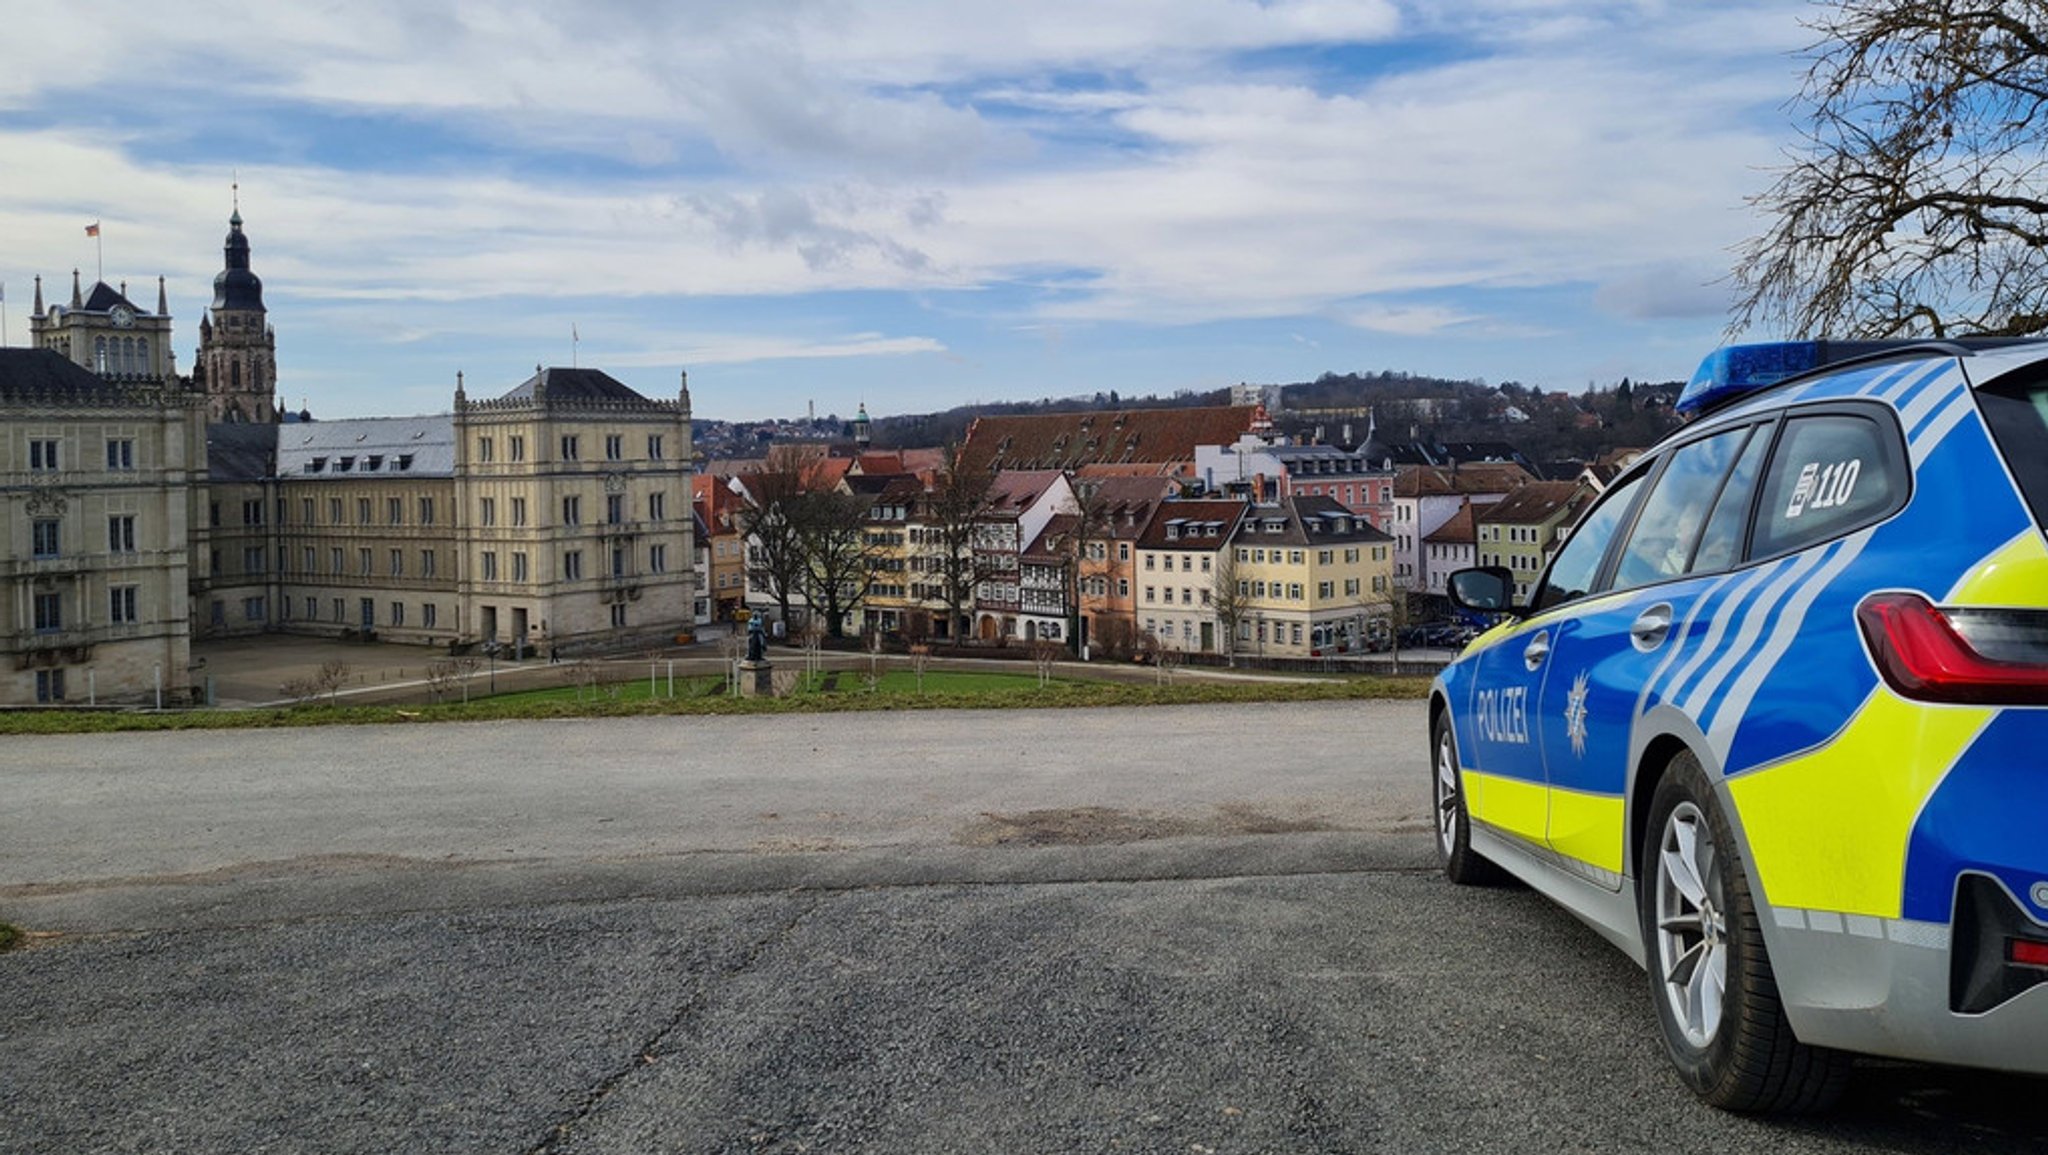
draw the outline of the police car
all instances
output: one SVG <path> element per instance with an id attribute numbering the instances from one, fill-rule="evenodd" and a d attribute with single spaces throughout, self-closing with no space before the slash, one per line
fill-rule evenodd
<path id="1" fill-rule="evenodd" d="M 1645 966 L 1666 1048 L 1685 1082 L 1710 1103 L 1736 1110 L 1816 1110 L 1841 1092 L 1852 1052 L 2048 1074 L 2048 536 L 2048 341 L 1900 345 L 1810 342 L 1724 348 L 1708 358 L 1679 401 L 1693 420 L 1620 475 L 1570 532 L 1524 605 L 1511 604 L 1514 576 L 1499 567 L 1459 570 L 1448 584 L 1457 605 L 1504 616 L 1436 679 L 1429 703 L 1438 845 L 1445 874 L 1463 884 L 1511 873 L 1564 906 Z"/>

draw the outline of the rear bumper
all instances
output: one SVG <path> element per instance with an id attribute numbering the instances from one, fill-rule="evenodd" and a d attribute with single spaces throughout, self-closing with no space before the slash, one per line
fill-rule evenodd
<path id="1" fill-rule="evenodd" d="M 1959 1011 L 1951 1007 L 1969 1004 L 1967 975 L 1984 971 L 1983 945 L 1973 933 L 1955 934 L 1948 924 L 1777 907 L 1768 913 L 1767 941 L 1783 1007 L 1802 1042 L 1875 1055 L 2034 1074 L 2048 1074 L 2048 983 L 2023 984 L 1982 1011 Z"/>

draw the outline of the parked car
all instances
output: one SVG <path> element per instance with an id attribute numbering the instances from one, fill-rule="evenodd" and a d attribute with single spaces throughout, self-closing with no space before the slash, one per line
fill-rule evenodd
<path id="1" fill-rule="evenodd" d="M 1664 1045 L 1683 1080 L 1711 1104 L 1744 1111 L 1824 1107 L 1842 1088 L 1853 1052 L 2048 1074 L 2048 557 L 2048 341 L 1904 346 L 1810 343 L 1728 348 L 1708 358 L 1679 403 L 1695 419 L 1635 463 L 1584 515 L 1522 606 L 1510 604 L 1514 575 L 1495 567 L 1450 575 L 1454 604 L 1507 615 L 1436 679 L 1429 707 L 1438 842 L 1444 873 L 1461 884 L 1513 873 L 1558 902 L 1645 966 Z"/>

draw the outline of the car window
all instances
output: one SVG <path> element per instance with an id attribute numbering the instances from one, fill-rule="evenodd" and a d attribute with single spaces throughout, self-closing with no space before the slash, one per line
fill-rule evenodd
<path id="1" fill-rule="evenodd" d="M 1726 478 L 1750 435 L 1749 427 L 1741 427 L 1706 437 L 1673 450 L 1642 505 L 1618 558 L 1610 589 L 1627 589 L 1678 577 L 1689 571 L 1696 544 Z"/>
<path id="2" fill-rule="evenodd" d="M 1743 542 L 1750 520 L 1750 510 L 1770 440 L 1766 427 L 1758 429 L 1749 439 L 1732 473 L 1724 484 L 1688 569 L 1687 573 L 1714 573 L 1730 568 L 1742 557 Z"/>
<path id="3" fill-rule="evenodd" d="M 1550 566 L 1531 606 L 1538 611 L 1584 596 L 1593 591 L 1609 546 L 1633 505 L 1645 472 L 1638 472 L 1616 484 L 1587 514 L 1572 531 Z"/>
<path id="4" fill-rule="evenodd" d="M 2009 380 L 1980 391 L 1979 399 L 1985 419 L 2039 523 L 2048 524 L 2048 383 L 2037 376 L 2026 380 Z"/>
<path id="5" fill-rule="evenodd" d="M 1788 418 L 1769 467 L 1751 556 L 1765 557 L 1804 548 L 1872 522 L 1892 510 L 1904 496 L 1905 486 L 1880 425 L 1869 417 L 1832 413 Z"/>

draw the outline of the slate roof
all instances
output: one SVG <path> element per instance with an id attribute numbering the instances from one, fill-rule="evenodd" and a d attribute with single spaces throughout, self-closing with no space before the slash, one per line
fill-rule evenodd
<path id="1" fill-rule="evenodd" d="M 1244 502 L 1237 500 L 1192 499 L 1161 502 L 1136 542 L 1138 549 L 1217 550 L 1229 543 L 1248 507 Z"/>
<path id="2" fill-rule="evenodd" d="M 52 403 L 105 406 L 156 405 L 150 395 L 130 383 L 112 382 L 76 364 L 56 350 L 0 347 L 0 401 L 23 403 Z"/>
<path id="3" fill-rule="evenodd" d="M 503 396 L 502 400 L 516 400 L 550 402 L 600 402 L 650 404 L 650 399 L 598 369 L 553 367 L 539 369 L 533 376 Z"/>
<path id="4" fill-rule="evenodd" d="M 1318 495 L 1293 497 L 1277 503 L 1251 506 L 1246 514 L 1239 544 L 1308 546 L 1391 542 L 1390 536 L 1374 528 L 1367 516 L 1353 513 L 1333 498 Z"/>
<path id="5" fill-rule="evenodd" d="M 1100 476 L 1084 471 L 1075 483 L 1077 490 L 1086 490 L 1085 501 L 1100 508 L 1106 516 L 1106 532 L 1109 540 L 1136 540 L 1150 522 L 1154 509 L 1178 491 L 1178 485 L 1169 478 L 1158 476 Z"/>
<path id="6" fill-rule="evenodd" d="M 281 430 L 278 443 L 278 475 L 285 480 L 304 477 L 376 479 L 382 477 L 450 477 L 454 474 L 455 440 L 451 414 L 414 417 L 348 419 L 299 423 Z"/>
<path id="7" fill-rule="evenodd" d="M 139 315 L 147 312 L 114 288 L 103 282 L 96 282 L 89 297 L 84 302 L 79 311 L 109 312 L 116 304 L 124 304 Z"/>
<path id="8" fill-rule="evenodd" d="M 979 417 L 969 429 L 963 456 L 972 468 L 1067 470 L 1091 464 L 1192 463 L 1196 445 L 1232 443 L 1251 428 L 1257 410 L 1256 406 L 1123 410 Z"/>
<path id="9" fill-rule="evenodd" d="M 271 476 L 280 439 L 281 427 L 271 423 L 214 423 L 207 426 L 207 459 L 210 480 L 217 482 L 259 482 Z"/>

